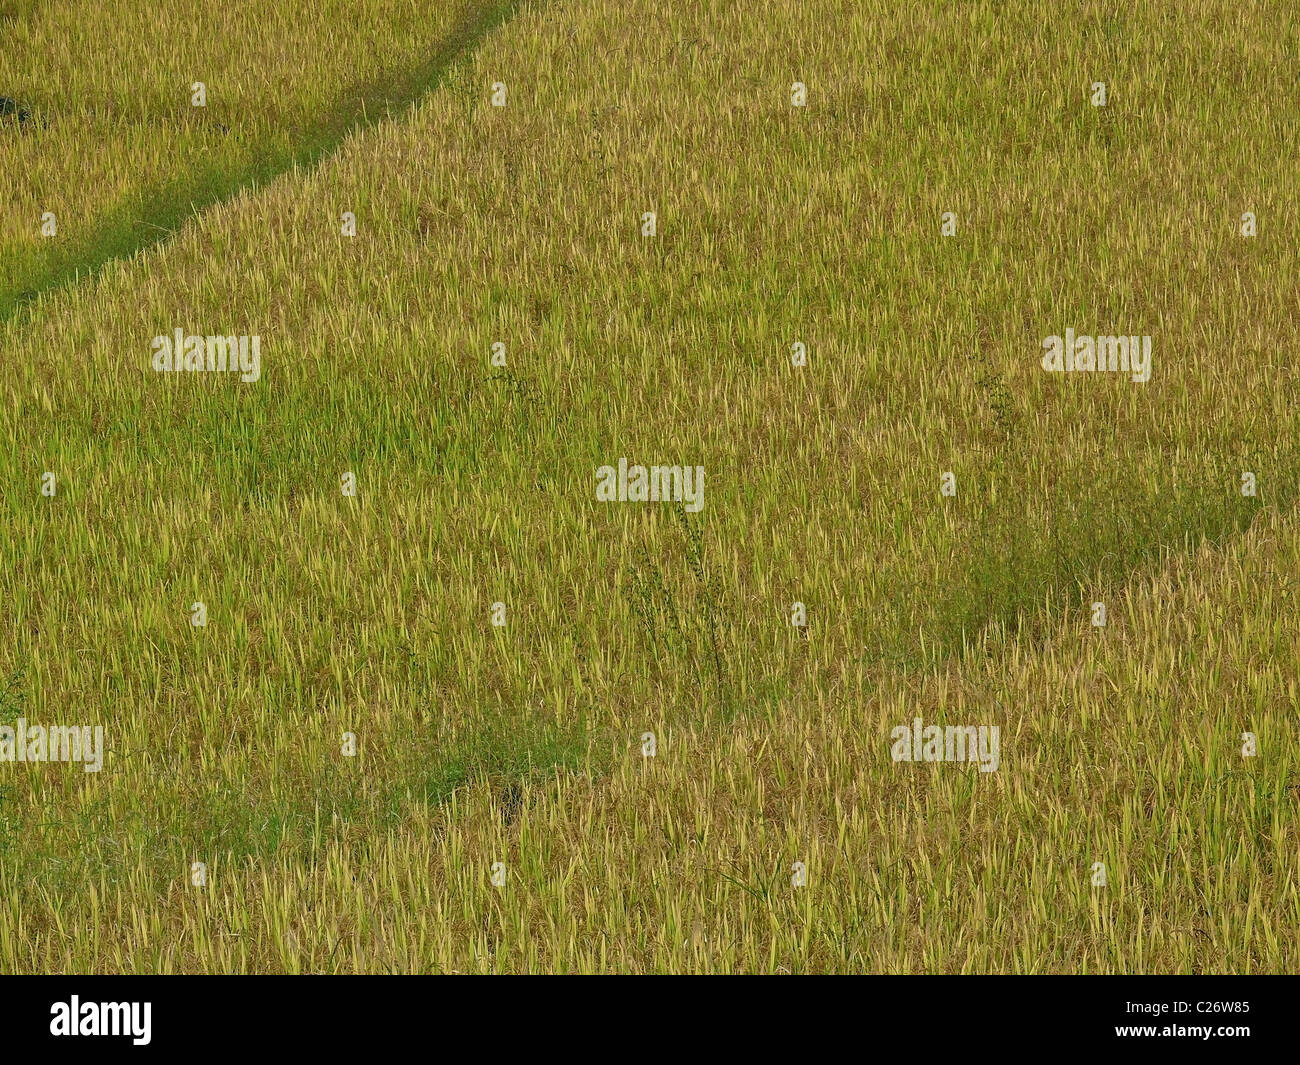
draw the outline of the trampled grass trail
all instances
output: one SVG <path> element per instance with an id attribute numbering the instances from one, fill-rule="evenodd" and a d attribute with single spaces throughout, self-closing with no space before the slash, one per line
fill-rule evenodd
<path id="1" fill-rule="evenodd" d="M 170 237 L 188 219 L 244 190 L 263 186 L 291 169 L 314 166 L 352 134 L 405 109 L 438 86 L 452 65 L 514 11 L 514 2 L 419 5 L 401 2 L 271 6 L 256 0 L 203 7 L 180 35 L 173 24 L 156 22 L 156 4 L 122 3 L 109 8 L 81 3 L 52 4 L 9 30 L 0 62 L 0 85 L 15 86 L 33 117 L 21 134 L 0 126 L 0 164 L 11 178 L 6 212 L 0 222 L 0 321 L 46 293 L 95 276 L 108 263 L 129 258 Z M 195 106 L 197 85 L 203 86 L 203 106 Z"/>

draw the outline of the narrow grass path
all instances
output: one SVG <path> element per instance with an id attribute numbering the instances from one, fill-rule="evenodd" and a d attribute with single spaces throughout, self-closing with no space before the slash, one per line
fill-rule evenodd
<path id="1" fill-rule="evenodd" d="M 253 164 L 224 164 L 219 158 L 203 169 L 135 193 L 107 215 L 88 237 L 70 242 L 32 261 L 30 271 L 17 282 L 0 291 L 0 324 L 15 317 L 40 297 L 99 274 L 108 264 L 131 257 L 170 238 L 189 217 L 270 182 L 291 169 L 312 167 L 336 150 L 345 138 L 413 106 L 424 96 L 439 87 L 454 64 L 479 45 L 483 38 L 514 15 L 519 0 L 499 0 L 467 7 L 437 49 L 424 62 L 382 78 L 351 86 L 307 127 L 297 144 L 289 151 L 265 146 L 253 153 Z M 0 21 L 20 15 L 0 9 Z M 22 135 L 40 135 L 35 129 Z"/>

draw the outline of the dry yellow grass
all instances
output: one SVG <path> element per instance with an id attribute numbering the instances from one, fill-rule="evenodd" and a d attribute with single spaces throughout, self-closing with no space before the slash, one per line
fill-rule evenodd
<path id="1" fill-rule="evenodd" d="M 617 751 L 609 774 L 568 773 L 521 786 L 509 811 L 487 785 L 466 786 L 443 810 L 407 809 L 401 827 L 377 836 L 354 824 L 343 841 L 263 859 L 214 861 L 209 888 L 198 892 L 179 881 L 158 897 L 144 861 L 116 888 L 102 880 L 84 885 L 79 928 L 58 930 L 49 921 L 66 900 L 33 911 L 13 866 L 0 877 L 0 953 L 10 966 L 161 971 L 528 971 L 1245 972 L 1289 969 L 1300 924 L 1294 808 L 1300 762 L 1293 718 L 1300 642 L 1294 623 L 1300 543 L 1295 520 L 1270 513 L 1227 552 L 1203 551 L 1117 593 L 1106 630 L 1064 624 L 1043 646 L 1019 648 L 1006 659 L 905 684 L 884 676 L 874 693 L 858 700 L 822 693 L 722 727 L 662 726 L 654 759 L 635 746 Z M 915 715 L 930 721 L 986 721 L 1003 727 L 1002 765 L 995 774 L 949 764 L 903 765 L 889 758 L 889 730 Z M 1258 756 L 1240 756 L 1242 732 L 1258 736 Z M 1093 862 L 1105 862 L 1108 886 L 1092 887 Z M 806 863 L 807 886 L 791 885 L 795 861 Z M 504 887 L 489 883 L 496 862 L 507 866 Z M 323 810 L 317 840 L 332 828 Z"/>

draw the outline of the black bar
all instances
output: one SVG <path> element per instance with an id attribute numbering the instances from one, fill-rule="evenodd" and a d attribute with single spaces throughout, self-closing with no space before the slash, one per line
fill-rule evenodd
<path id="1" fill-rule="evenodd" d="M 6 1051 L 96 1053 L 103 1049 L 132 1054 L 257 1051 L 370 1055 L 415 1044 L 434 1050 L 464 1046 L 490 1056 L 545 1049 L 582 1054 L 653 1045 L 694 1056 L 705 1050 L 733 1056 L 752 1042 L 769 1053 L 811 1053 L 844 1041 L 863 1050 L 901 1044 L 928 1051 L 1110 1052 L 1188 1056 L 1273 1052 L 1293 1056 L 1295 981 L 1286 977 L 1166 976 L 907 977 L 875 976 L 811 988 L 806 982 L 771 980 L 678 993 L 660 984 L 651 992 L 618 982 L 575 989 L 516 982 L 506 987 L 434 977 L 287 977 L 1 977 Z M 126 1035 L 51 1034 L 70 1019 L 74 995 L 81 1025 L 126 1028 Z"/>

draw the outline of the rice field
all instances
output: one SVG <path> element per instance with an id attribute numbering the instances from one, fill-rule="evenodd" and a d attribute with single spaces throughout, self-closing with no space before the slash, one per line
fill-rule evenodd
<path id="1" fill-rule="evenodd" d="M 0 91 L 34 116 L 0 121 L 0 161 L 11 176 L 0 227 L 0 972 L 510 972 L 1271 973 L 1295 971 L 1298 861 L 1296 307 L 1296 25 L 1279 5 L 934 2 L 902 11 L 881 3 L 549 2 L 455 7 L 372 0 L 277 6 L 246 0 L 195 17 L 123 0 L 119 13 L 71 0 L 0 6 Z M 4 737 L 22 723 L 103 727 L 102 767 L 5 758 Z M 1112 336 L 1150 339 L 1148 372 L 1046 372 L 1052 336 L 1101 355 Z M 695 471 L 690 499 L 641 502 L 622 474 L 611 498 L 599 472 L 644 465 Z M 251 341 L 237 370 L 182 371 L 190 339 Z M 985 744 L 978 759 L 926 754 L 927 727 Z"/>

